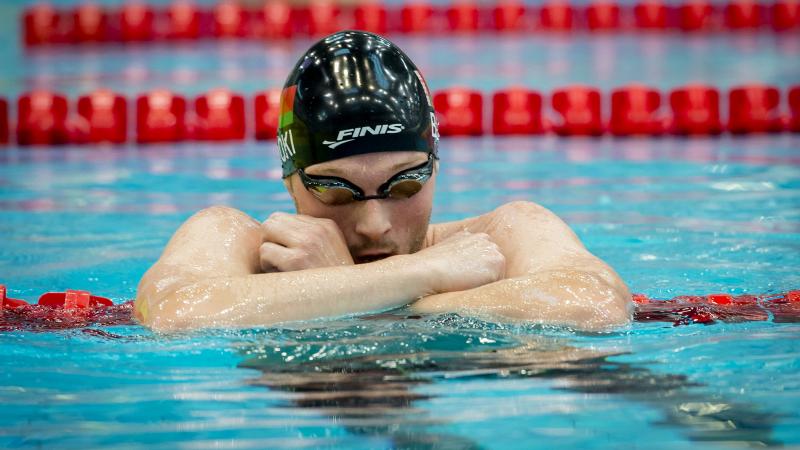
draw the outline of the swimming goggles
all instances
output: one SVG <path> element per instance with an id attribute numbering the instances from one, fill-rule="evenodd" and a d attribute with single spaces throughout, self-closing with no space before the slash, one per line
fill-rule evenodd
<path id="1" fill-rule="evenodd" d="M 418 193 L 430 178 L 433 172 L 433 163 L 436 158 L 433 154 L 429 154 L 428 160 L 420 165 L 401 171 L 390 178 L 377 189 L 378 195 L 365 195 L 363 190 L 349 181 L 340 177 L 307 175 L 302 168 L 298 170 L 301 181 L 308 191 L 324 204 L 333 205 L 342 205 L 357 201 L 363 201 L 375 199 L 407 199 Z"/>

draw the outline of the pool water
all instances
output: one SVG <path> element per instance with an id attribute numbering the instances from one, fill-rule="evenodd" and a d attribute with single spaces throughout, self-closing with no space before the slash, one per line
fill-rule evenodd
<path id="1" fill-rule="evenodd" d="M 400 310 L 373 316 L 314 321 L 253 330 L 222 330 L 159 336 L 137 325 L 44 332 L 0 332 L 0 446 L 12 448 L 267 448 L 271 447 L 354 448 L 715 448 L 737 445 L 800 446 L 800 324 L 766 322 L 673 326 L 669 322 L 638 323 L 612 334 L 583 334 L 564 329 L 503 325 L 450 314 L 419 317 Z M 540 203 L 564 217 L 591 251 L 612 265 L 635 291 L 657 298 L 710 293 L 777 293 L 800 287 L 800 135 L 785 135 L 688 139 L 443 138 L 442 169 L 433 211 L 435 223 L 480 214 L 509 201 L 523 199 Z M 199 209 L 216 204 L 232 205 L 261 220 L 275 210 L 293 211 L 280 180 L 279 163 L 272 143 L 245 143 L 24 149 L 12 146 L 0 150 L 0 281 L 8 285 L 10 296 L 31 301 L 47 290 L 86 289 L 122 302 L 133 298 L 138 280 L 182 221 Z M 800 80 L 797 38 L 757 35 L 695 38 L 622 36 L 516 37 L 477 39 L 397 39 L 420 64 L 433 89 L 461 83 L 486 91 L 522 81 L 545 91 L 572 82 L 589 83 L 607 89 L 637 79 L 665 90 L 694 79 L 722 87 L 753 80 L 785 87 Z M 309 44 L 303 42 L 280 47 L 207 43 L 199 47 L 98 48 L 24 53 L 14 44 L 0 51 L 11 64 L 0 76 L 5 95 L 11 97 L 32 86 L 48 86 L 72 95 L 104 85 L 130 95 L 164 84 L 190 95 L 223 83 L 246 93 L 280 85 L 289 65 Z M 4 42 L 15 42 L 13 27 L 4 27 Z"/>

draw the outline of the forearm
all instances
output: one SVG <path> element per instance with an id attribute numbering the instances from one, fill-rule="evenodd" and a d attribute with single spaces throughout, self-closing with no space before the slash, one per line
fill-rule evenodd
<path id="1" fill-rule="evenodd" d="M 298 271 L 219 277 L 184 284 L 173 290 L 148 297 L 146 288 L 136 301 L 147 305 L 141 319 L 146 325 L 159 330 L 190 329 L 207 327 L 260 326 L 289 321 L 328 317 L 388 309 L 405 305 L 417 298 L 429 294 L 426 283 L 422 282 L 424 272 L 401 256 L 367 264 L 324 268 Z"/>
<path id="2" fill-rule="evenodd" d="M 528 322 L 537 324 L 566 326 L 576 329 L 591 331 L 605 330 L 628 324 L 631 319 L 631 299 L 626 286 L 614 275 L 587 270 L 551 270 L 534 274 L 502 280 L 466 291 L 440 294 L 426 297 L 414 303 L 411 307 L 416 311 L 430 313 L 455 312 L 470 315 L 484 316 L 493 319 Z"/>

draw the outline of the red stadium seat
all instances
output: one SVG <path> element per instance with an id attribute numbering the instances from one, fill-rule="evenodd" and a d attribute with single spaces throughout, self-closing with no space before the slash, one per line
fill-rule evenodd
<path id="1" fill-rule="evenodd" d="M 68 110 L 67 101 L 64 96 L 47 91 L 34 91 L 21 96 L 18 101 L 17 141 L 18 145 L 61 145 L 69 142 L 69 134 L 67 124 L 67 116 Z"/>
<path id="2" fill-rule="evenodd" d="M 464 88 L 453 88 L 435 93 L 433 101 L 439 124 L 439 131 L 442 136 L 463 135 L 481 135 L 483 131 L 482 115 L 483 101 L 480 92 Z"/>
<path id="3" fill-rule="evenodd" d="M 661 94 L 656 90 L 645 86 L 633 85 L 614 90 L 612 94 L 611 117 L 609 128 L 612 134 L 620 136 L 641 135 L 658 135 L 664 132 L 663 121 L 658 115 L 661 104 Z"/>
<path id="4" fill-rule="evenodd" d="M 783 128 L 783 122 L 780 112 L 780 94 L 777 88 L 771 86 L 755 85 L 742 86 L 731 89 L 729 96 L 729 118 L 728 131 L 735 134 L 750 133 L 761 133 L 780 132 Z"/>
<path id="5" fill-rule="evenodd" d="M 640 29 L 663 30 L 667 28 L 668 22 L 669 11 L 666 5 L 660 0 L 645 0 L 634 5 L 634 14 L 636 27 Z"/>
<path id="6" fill-rule="evenodd" d="M 771 7 L 771 21 L 773 29 L 777 31 L 785 31 L 800 28 L 800 0 L 777 0 Z"/>
<path id="7" fill-rule="evenodd" d="M 24 22 L 23 39 L 26 45 L 31 46 L 56 43 L 60 42 L 64 39 L 59 30 L 62 22 L 62 17 L 55 8 L 48 4 L 44 3 L 35 5 L 25 10 L 24 14 Z"/>
<path id="8" fill-rule="evenodd" d="M 133 42 L 150 41 L 155 37 L 154 26 L 155 14 L 152 8 L 145 3 L 140 1 L 132 1 L 123 5 L 119 13 L 119 19 L 121 39 L 124 42 Z"/>
<path id="9" fill-rule="evenodd" d="M 673 115 L 673 122 L 670 130 L 675 134 L 686 135 L 713 135 L 721 133 L 722 129 L 719 108 L 719 93 L 716 88 L 700 85 L 694 85 L 676 89 L 670 93 L 670 103 Z"/>
<path id="10" fill-rule="evenodd" d="M 800 132 L 800 84 L 791 88 L 788 95 L 790 114 L 788 122 L 788 129 L 793 132 Z"/>
<path id="11" fill-rule="evenodd" d="M 186 100 L 166 90 L 155 90 L 138 97 L 137 102 L 136 120 L 137 142 L 142 143 L 173 142 L 184 140 L 186 136 L 185 114 L 186 110 Z"/>
<path id="12" fill-rule="evenodd" d="M 518 87 L 515 87 L 496 92 L 493 96 L 493 134 L 500 135 L 540 134 L 544 132 L 545 128 L 542 115 L 542 96 L 537 92 Z"/>
<path id="13" fill-rule="evenodd" d="M 292 37 L 293 33 L 294 17 L 295 15 L 290 4 L 286 1 L 280 0 L 266 2 L 258 13 L 257 28 L 258 30 L 256 34 L 260 37 L 268 39 L 288 39 Z"/>
<path id="14" fill-rule="evenodd" d="M 448 30 L 454 32 L 476 32 L 479 28 L 479 19 L 480 15 L 477 3 L 470 0 L 457 0 L 448 7 L 446 12 L 448 21 Z"/>
<path id="15" fill-rule="evenodd" d="M 331 0 L 310 0 L 308 7 L 308 19 L 309 31 L 312 36 L 324 36 L 339 31 L 341 27 L 339 18 L 341 11 L 335 2 Z"/>
<path id="16" fill-rule="evenodd" d="M 689 0 L 688 2 L 681 5 L 678 10 L 679 26 L 683 31 L 708 31 L 713 29 L 715 25 L 714 20 L 714 8 L 710 2 L 701 0 Z"/>
<path id="17" fill-rule="evenodd" d="M 9 127 L 8 106 L 8 101 L 4 98 L 0 98 L 0 144 L 7 144 L 9 141 Z"/>
<path id="18" fill-rule="evenodd" d="M 405 33 L 424 33 L 433 31 L 433 17 L 434 11 L 432 6 L 428 3 L 407 3 L 401 9 L 401 30 Z"/>
<path id="19" fill-rule="evenodd" d="M 200 28 L 201 14 L 194 2 L 187 0 L 176 0 L 169 5 L 166 14 L 166 28 L 165 34 L 168 39 L 185 40 L 195 40 L 199 38 L 201 33 Z"/>
<path id="20" fill-rule="evenodd" d="M 355 29 L 367 31 L 379 34 L 384 34 L 388 31 L 387 18 L 387 12 L 386 8 L 383 4 L 371 1 L 358 4 L 354 10 Z"/>
<path id="21" fill-rule="evenodd" d="M 597 1 L 589 4 L 586 9 L 586 20 L 589 29 L 593 31 L 600 31 L 617 30 L 621 27 L 620 14 L 620 8 L 617 3 L 608 1 Z"/>
<path id="22" fill-rule="evenodd" d="M 566 31 L 573 30 L 575 11 L 568 1 L 553 1 L 543 4 L 540 10 L 540 25 L 542 29 L 554 31 Z"/>
<path id="23" fill-rule="evenodd" d="M 558 90 L 553 93 L 552 102 L 553 109 L 560 115 L 561 121 L 553 127 L 556 133 L 560 135 L 575 135 L 598 136 L 604 132 L 601 113 L 601 99 L 600 92 L 593 88 L 582 86 L 573 86 Z"/>
<path id="24" fill-rule="evenodd" d="M 247 16 L 245 11 L 238 1 L 234 0 L 222 0 L 213 8 L 213 36 L 225 38 L 242 37 L 247 36 Z"/>
<path id="25" fill-rule="evenodd" d="M 86 3 L 78 6 L 73 13 L 73 20 L 72 37 L 74 41 L 78 43 L 97 42 L 104 42 L 109 39 L 108 20 L 108 16 L 104 10 L 98 5 L 91 3 Z"/>
<path id="26" fill-rule="evenodd" d="M 195 111 L 197 118 L 195 133 L 195 138 L 199 140 L 213 141 L 232 140 L 242 140 L 245 136 L 245 113 L 244 98 L 240 95 L 234 93 L 227 89 L 216 89 L 198 97 L 195 101 Z"/>
<path id="27" fill-rule="evenodd" d="M 85 121 L 86 141 L 92 143 L 108 142 L 115 143 L 124 143 L 127 138 L 127 99 L 109 90 L 98 90 L 79 98 L 77 106 L 78 116 Z"/>
<path id="28" fill-rule="evenodd" d="M 280 113 L 280 102 L 281 90 L 277 89 L 270 90 L 258 93 L 255 97 L 255 138 L 258 140 L 268 140 L 275 139 L 277 135 L 277 130 Z"/>
<path id="29" fill-rule="evenodd" d="M 500 0 L 493 10 L 494 26 L 497 31 L 522 31 L 528 28 L 526 21 L 526 9 L 524 3 L 518 0 Z"/>
<path id="30" fill-rule="evenodd" d="M 733 29 L 748 29 L 757 28 L 762 25 L 762 9 L 758 2 L 749 0 L 731 0 L 725 7 L 725 23 L 728 28 Z"/>

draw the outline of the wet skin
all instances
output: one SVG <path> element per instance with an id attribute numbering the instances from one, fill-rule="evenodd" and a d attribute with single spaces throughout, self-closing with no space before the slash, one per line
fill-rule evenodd
<path id="1" fill-rule="evenodd" d="M 585 330 L 602 330 L 629 324 L 631 314 L 630 293 L 614 271 L 586 250 L 567 225 L 547 209 L 530 202 L 511 202 L 483 215 L 455 222 L 429 225 L 437 171 L 418 193 L 409 199 L 376 199 L 335 206 L 325 205 L 304 188 L 296 173 L 284 181 L 294 200 L 298 214 L 274 213 L 262 223 L 235 209 L 217 206 L 196 213 L 179 228 L 159 259 L 138 284 L 136 313 L 141 322 L 157 330 L 270 325 L 281 322 L 385 310 L 408 305 L 420 312 L 456 312 L 500 320 L 562 325 Z M 343 177 L 373 196 L 380 185 L 399 171 L 419 165 L 428 156 L 419 152 L 388 152 L 352 156 L 308 167 L 306 174 Z"/>

